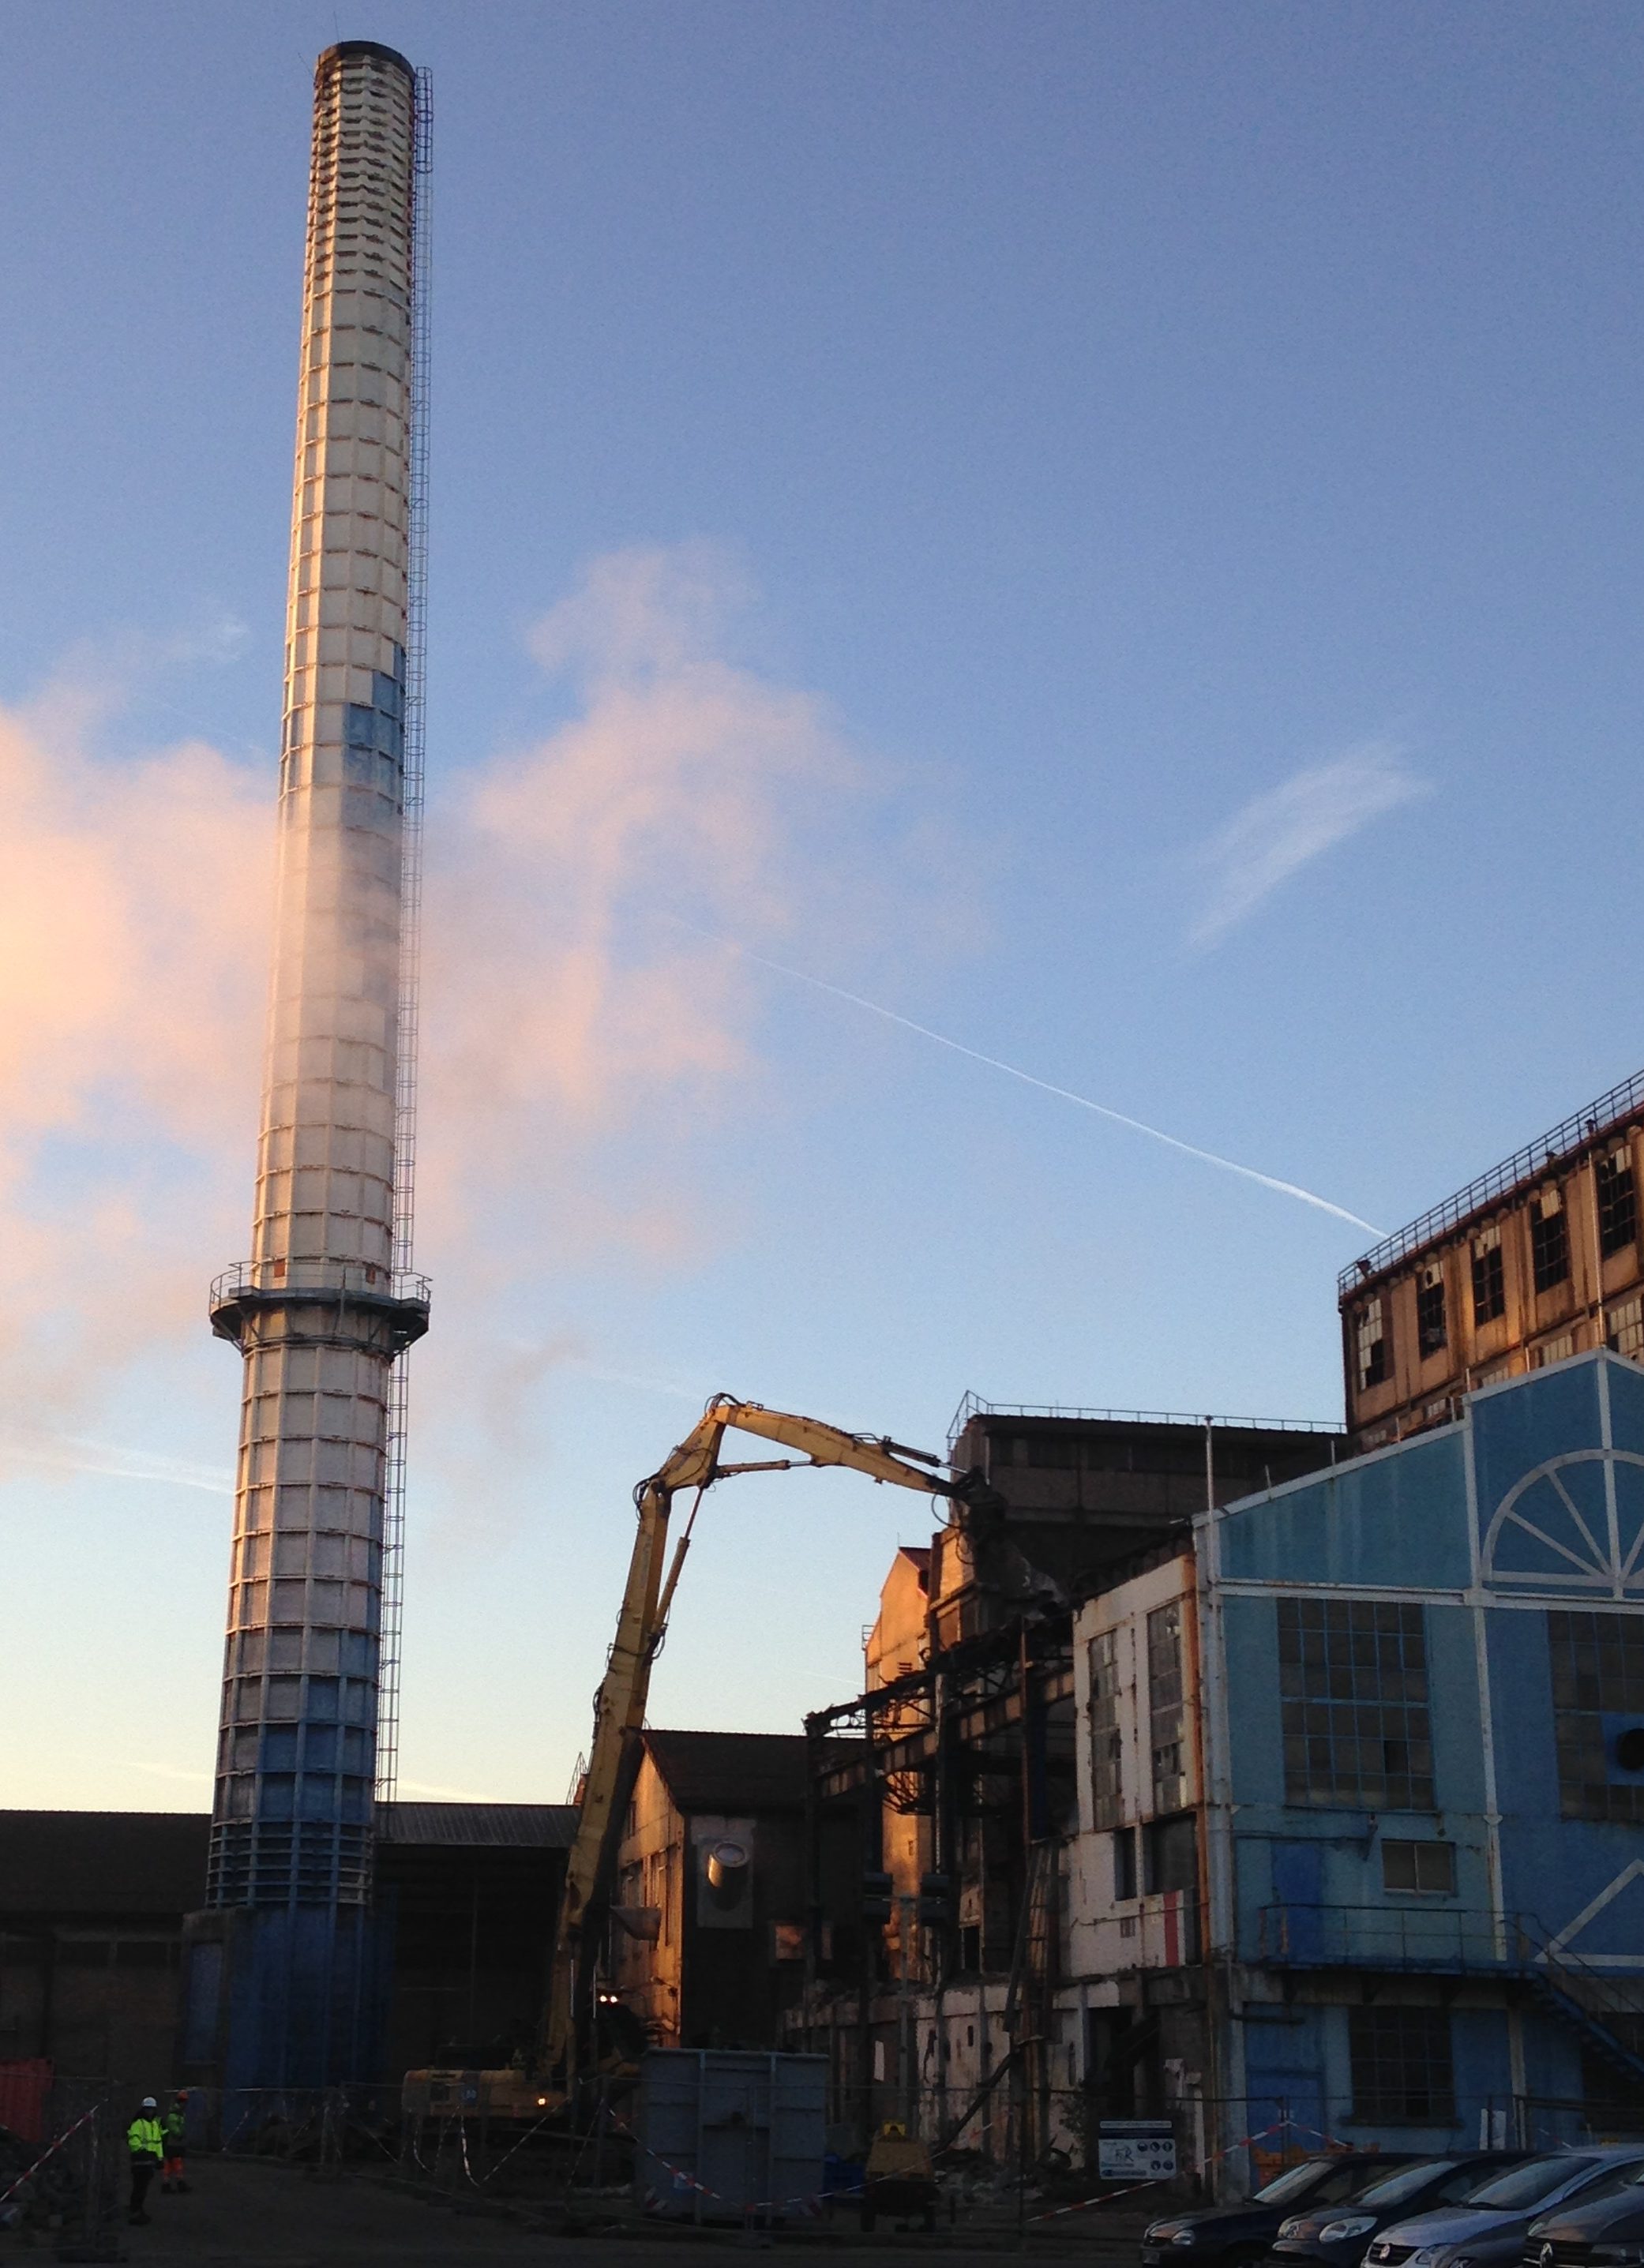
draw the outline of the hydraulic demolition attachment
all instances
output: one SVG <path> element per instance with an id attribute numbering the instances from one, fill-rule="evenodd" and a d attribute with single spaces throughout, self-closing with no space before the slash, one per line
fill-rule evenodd
<path id="1" fill-rule="evenodd" d="M 717 1395 L 690 1433 L 634 1492 L 638 1527 L 616 1633 L 595 1701 L 593 1739 L 553 1947 L 549 1992 L 535 2050 L 527 2066 L 500 2071 L 420 2071 L 407 2074 L 404 2108 L 414 2117 L 483 2109 L 491 2115 L 538 2120 L 568 2105 L 586 2070 L 627 2058 L 620 2040 L 601 2058 L 593 1999 L 593 1958 L 608 1906 L 620 1821 L 636 1766 L 650 1683 L 703 1494 L 718 1481 L 747 1473 L 836 1467 L 925 1494 L 947 1498 L 987 1525 L 1000 1502 L 981 1473 L 944 1474 L 938 1459 L 884 1437 L 851 1433 L 823 1422 Z M 758 1461 L 725 1462 L 720 1455 L 726 1435 L 734 1431 L 763 1439 L 795 1454 Z M 674 1498 L 686 1490 L 696 1492 L 689 1515 L 668 1559 L 667 1547 Z"/>

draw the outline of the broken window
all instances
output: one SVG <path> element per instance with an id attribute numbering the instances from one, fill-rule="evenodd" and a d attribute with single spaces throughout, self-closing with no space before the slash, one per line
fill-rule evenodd
<path id="1" fill-rule="evenodd" d="M 1345 1598 L 1280 1598 L 1277 1602 L 1286 1800 L 1298 1805 L 1409 1811 L 1435 1808 L 1423 1611 L 1418 1605 Z"/>
<path id="2" fill-rule="evenodd" d="M 1471 1248 L 1471 1269 L 1474 1323 L 1476 1327 L 1501 1316 L 1505 1311 L 1504 1274 L 1500 1226 L 1493 1223 L 1473 1239 Z"/>
<path id="3" fill-rule="evenodd" d="M 1112 1839 L 1113 1862 L 1113 1894 L 1115 1904 L 1134 1899 L 1137 1895 L 1137 1873 L 1135 1830 L 1126 1827 L 1115 1830 Z"/>
<path id="4" fill-rule="evenodd" d="M 1561 1815 L 1567 1818 L 1644 1824 L 1644 1780 L 1623 1763 L 1618 1746 L 1629 1728 L 1624 1719 L 1644 1725 L 1644 1620 L 1622 1613 L 1554 1610 L 1547 1616 Z"/>
<path id="5" fill-rule="evenodd" d="M 1172 1891 L 1194 1891 L 1198 1886 L 1196 1815 L 1190 1813 L 1173 1818 L 1151 1822 L 1144 1831 L 1144 1889 L 1149 1896 Z"/>
<path id="6" fill-rule="evenodd" d="M 1417 1312 L 1419 1354 L 1424 1359 L 1443 1351 L 1447 1344 L 1445 1291 L 1441 1265 L 1435 1263 L 1424 1266 L 1419 1272 L 1417 1282 Z"/>
<path id="7" fill-rule="evenodd" d="M 1390 1371 L 1388 1344 L 1384 1328 L 1382 1299 L 1378 1295 L 1368 1300 L 1359 1311 L 1356 1322 L 1356 1367 L 1360 1391 L 1386 1381 Z"/>
<path id="8" fill-rule="evenodd" d="M 1609 1307 L 1606 1316 L 1606 1344 L 1615 1351 L 1636 1361 L 1644 1359 L 1644 1300 L 1635 1296 Z"/>
<path id="9" fill-rule="evenodd" d="M 1637 1205 L 1635 1182 L 1630 1145 L 1624 1143 L 1596 1161 L 1600 1250 L 1603 1256 L 1609 1256 L 1634 1243 L 1637 1228 Z"/>
<path id="10" fill-rule="evenodd" d="M 1560 1190 L 1555 1187 L 1541 1191 L 1533 1197 L 1530 1207 L 1533 1283 L 1537 1293 L 1545 1292 L 1569 1278 L 1567 1220 Z"/>
<path id="11" fill-rule="evenodd" d="M 1036 1469 L 1062 1470 L 1076 1469 L 1078 1464 L 1078 1444 L 1076 1437 L 1036 1433 L 1027 1437 L 1029 1464 Z"/>
<path id="12" fill-rule="evenodd" d="M 1381 1845 L 1384 1889 L 1390 1891 L 1452 1895 L 1456 1888 L 1455 1845 L 1446 1841 L 1384 1840 Z"/>
<path id="13" fill-rule="evenodd" d="M 1186 1801 L 1184 1694 L 1180 1600 L 1150 1613 L 1147 1618 L 1147 1653 L 1153 1811 L 1156 1814 L 1181 1811 Z"/>
<path id="14" fill-rule="evenodd" d="M 1119 1686 L 1117 1631 L 1109 1631 L 1093 1639 L 1088 1649 L 1092 1797 L 1092 1825 L 1097 1831 L 1117 1826 L 1120 1816 L 1122 1738 L 1119 1725 Z"/>
<path id="15" fill-rule="evenodd" d="M 1540 1369 L 1569 1359 L 1574 1350 L 1574 1333 L 1565 1332 L 1538 1345 L 1531 1351 L 1531 1368 Z"/>

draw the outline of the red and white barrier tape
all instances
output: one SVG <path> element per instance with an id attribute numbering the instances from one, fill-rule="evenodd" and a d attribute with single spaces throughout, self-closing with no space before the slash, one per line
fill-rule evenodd
<path id="1" fill-rule="evenodd" d="M 12 2196 L 18 2188 L 26 2182 L 83 2126 L 90 2121 L 103 2106 L 100 2103 L 92 2106 L 52 2142 L 38 2159 L 22 2173 L 18 2174 L 0 2195 L 1 2205 Z"/>
<path id="2" fill-rule="evenodd" d="M 676 2190 L 682 2189 L 728 2205 L 733 2202 L 683 2169 L 676 2167 L 643 2142 L 625 2123 L 613 2117 L 610 2123 L 614 2130 L 626 2136 L 633 2145 L 670 2176 Z M 826 2192 L 815 2192 L 778 2200 L 765 2200 L 743 2204 L 739 2209 L 747 2216 L 798 2209 L 812 2216 L 818 2214 L 829 2196 L 854 2197 L 861 2194 L 860 2189 Z M 663 2200 L 653 2189 L 645 2192 L 645 2204 L 660 2204 Z"/>
<path id="3" fill-rule="evenodd" d="M 1077 2200 L 1066 2205 L 1028 2217 L 1029 2224 L 1064 2217 L 1110 2201 L 1116 2197 L 1137 2195 L 1150 2187 L 1165 2185 L 1176 2176 L 1161 2176 L 1104 2192 L 1098 2196 Z M 1296 2124 L 1286 2117 L 1224 2148 L 1203 2161 L 1206 2169 L 1240 2150 L 1249 2148 Z M 1317 2132 L 1312 2129 L 1299 2128 L 1298 2132 Z"/>

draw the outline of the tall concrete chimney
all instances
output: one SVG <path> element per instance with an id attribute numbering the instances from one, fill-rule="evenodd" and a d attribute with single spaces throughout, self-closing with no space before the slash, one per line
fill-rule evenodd
<path id="1" fill-rule="evenodd" d="M 409 1275 L 409 1110 L 415 941 L 405 889 L 421 784 L 415 422 L 419 416 L 416 258 L 422 89 L 405 58 L 375 43 L 348 40 L 324 52 L 316 68 L 288 605 L 279 805 L 276 924 L 251 1261 L 212 1286 L 211 1328 L 242 1351 L 245 1386 L 207 1904 L 233 1920 L 191 1935 L 188 2067 L 211 2064 L 226 2085 L 321 2084 L 368 2075 L 374 1974 L 369 1918 L 384 1646 L 385 1545 L 393 1556 L 390 1429 L 397 1359 L 428 1324 L 427 1285 Z"/>

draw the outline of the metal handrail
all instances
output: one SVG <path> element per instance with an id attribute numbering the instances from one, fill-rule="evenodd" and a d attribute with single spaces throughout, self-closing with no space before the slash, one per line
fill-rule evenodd
<path id="1" fill-rule="evenodd" d="M 431 1301 L 431 1285 L 426 1276 L 358 1261 L 319 1261 L 244 1263 L 224 1271 L 211 1281 L 210 1303 L 216 1307 L 248 1293 L 262 1297 L 290 1292 L 388 1300 L 426 1307 Z"/>
<path id="2" fill-rule="evenodd" d="M 1487 1911 L 1436 1904 L 1429 1906 L 1325 1904 L 1289 1899 L 1262 1906 L 1257 1914 L 1259 1958 L 1276 1965 L 1430 1966 L 1486 1970 L 1522 1970 L 1526 1962 L 1499 1951 L 1496 1917 Z"/>
<path id="3" fill-rule="evenodd" d="M 1631 1992 L 1618 1987 L 1610 1976 L 1594 1970 L 1568 1948 L 1558 1947 L 1544 1922 L 1523 1911 L 1496 1915 L 1493 1911 L 1440 1904 L 1337 1904 L 1296 1900 L 1278 1900 L 1257 1909 L 1259 1957 L 1276 1965 L 1434 1963 L 1544 1977 L 1560 1984 L 1589 2010 L 1634 2016 L 1644 2014 L 1644 1970 Z"/>
<path id="4" fill-rule="evenodd" d="M 1600 1138 L 1644 1105 L 1644 1071 L 1634 1074 L 1399 1230 L 1394 1232 L 1340 1272 L 1338 1292 L 1344 1300 L 1372 1278 L 1520 1183 L 1538 1177 L 1567 1153 Z"/>
<path id="5" fill-rule="evenodd" d="M 1570 1994 L 1592 2014 L 1596 2012 L 1634 2020 L 1644 2013 L 1644 1971 L 1636 1972 L 1631 1992 L 1618 1986 L 1612 1973 L 1597 1971 L 1568 1947 L 1557 1946 L 1553 1934 L 1535 1916 L 1521 1915 L 1515 1917 L 1521 1942 L 1532 1949 L 1532 1956 L 1523 1966 L 1537 1971 L 1567 1989 L 1573 1985 L 1580 1989 Z"/>
<path id="6" fill-rule="evenodd" d="M 949 1426 L 948 1440 L 950 1447 L 973 1415 L 1149 1424 L 1246 1430 L 1310 1435 L 1340 1434 L 1344 1429 L 1338 1422 L 1295 1419 L 1276 1419 L 1217 1414 L 1095 1408 L 1070 1405 L 1034 1405 L 989 1402 L 969 1388 L 961 1399 Z"/>

